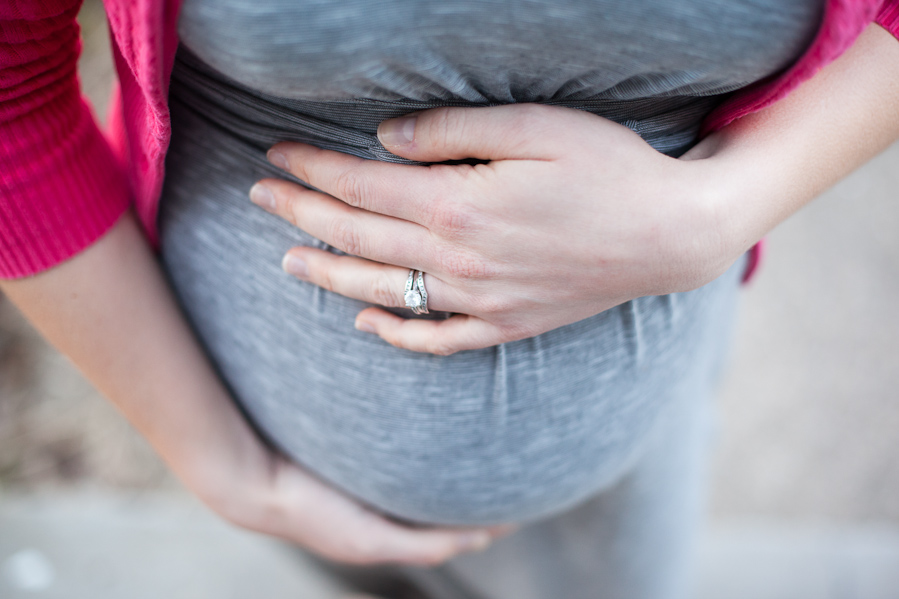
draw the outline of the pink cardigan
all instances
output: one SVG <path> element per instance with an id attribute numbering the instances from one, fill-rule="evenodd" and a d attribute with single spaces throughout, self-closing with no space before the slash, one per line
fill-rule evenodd
<path id="1" fill-rule="evenodd" d="M 102 134 L 80 92 L 75 65 L 80 49 L 79 30 L 75 19 L 82 0 L 4 0 L 0 5 L 0 237 L 0 279 L 28 276 L 56 265 L 91 245 L 109 229 L 133 202 L 150 242 L 156 244 L 156 215 L 164 174 L 164 160 L 170 136 L 167 90 L 177 44 L 176 21 L 181 0 L 105 0 L 114 43 L 113 50 L 120 86 L 111 110 L 109 138 Z M 732 121 L 774 103 L 847 49 L 868 24 L 875 21 L 899 38 L 899 0 L 826 0 L 825 17 L 815 40 L 797 63 L 780 75 L 743 90 L 710 114 L 704 125 L 703 134 L 718 130 Z"/>

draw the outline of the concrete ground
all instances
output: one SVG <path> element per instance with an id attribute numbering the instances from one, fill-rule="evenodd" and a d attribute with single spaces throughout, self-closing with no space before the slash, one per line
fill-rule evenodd
<path id="1" fill-rule="evenodd" d="M 715 473 L 714 513 L 721 515 L 763 514 L 837 521 L 899 520 L 899 312 L 896 308 L 899 297 L 899 147 L 897 143 L 777 228 L 770 236 L 768 258 L 757 280 L 746 289 L 731 368 L 721 393 L 722 426 Z"/>
<path id="2" fill-rule="evenodd" d="M 9 599 L 238 599 L 262 597 L 269 599 L 338 599 L 343 589 L 322 576 L 292 549 L 278 542 L 226 526 L 197 503 L 161 494 L 112 494 L 105 492 L 51 497 L 8 496 L 0 505 L 0 595 Z M 805 525 L 792 521 L 778 522 L 740 519 L 716 522 L 703 538 L 694 599 L 896 599 L 899 595 L 899 526 Z"/>
<path id="3" fill-rule="evenodd" d="M 720 396 L 721 425 L 714 465 L 710 530 L 704 541 L 697 598 L 899 598 L 899 311 L 895 310 L 899 285 L 899 143 L 821 197 L 771 234 L 767 263 L 756 281 L 746 289 L 730 368 Z M 63 359 L 40 341 L 0 296 L 0 597 L 291 597 L 326 598 L 318 580 L 279 544 L 226 527 L 185 496 L 146 445 Z M 85 52 L 81 73 L 84 85 L 102 115 L 111 74 L 99 5 L 88 1 L 84 10 Z"/>

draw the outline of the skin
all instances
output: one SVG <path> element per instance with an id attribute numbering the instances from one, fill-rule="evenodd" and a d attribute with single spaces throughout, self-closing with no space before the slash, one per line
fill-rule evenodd
<path id="1" fill-rule="evenodd" d="M 462 314 L 444 323 L 404 320 L 377 308 L 364 309 L 355 320 L 396 346 L 442 354 L 524 337 L 587 317 L 636 296 L 692 289 L 714 278 L 759 238 L 822 191 L 899 138 L 899 43 L 879 27 L 871 26 L 848 52 L 787 98 L 710 136 L 679 161 L 659 155 L 628 130 L 583 112 L 528 106 L 430 111 L 417 116 L 412 144 L 390 146 L 396 154 L 427 161 L 479 156 L 492 162 L 478 167 L 414 167 L 369 163 L 296 144 L 276 145 L 293 172 L 331 195 L 316 193 L 280 180 L 264 180 L 276 202 L 271 209 L 313 234 L 360 257 L 339 257 L 309 248 L 293 248 L 289 254 L 303 259 L 310 273 L 302 278 L 339 293 L 385 305 L 402 305 L 400 293 L 409 267 L 426 271 L 431 308 Z M 263 443 L 238 412 L 183 319 L 133 216 L 129 214 L 98 242 L 75 257 L 33 278 L 2 282 L 0 288 L 53 344 L 68 356 L 148 440 L 187 487 L 223 517 L 240 526 L 296 542 L 321 555 L 344 562 L 434 564 L 482 546 L 509 529 L 474 530 L 416 529 L 384 519 L 302 471 Z M 379 132 L 385 142 L 396 141 L 387 122 Z"/>

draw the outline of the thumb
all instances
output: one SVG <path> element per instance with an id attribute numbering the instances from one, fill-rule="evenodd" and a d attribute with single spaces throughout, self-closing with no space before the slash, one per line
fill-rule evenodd
<path id="1" fill-rule="evenodd" d="M 413 160 L 424 162 L 438 162 L 471 158 L 483 160 L 526 159 L 548 160 L 561 155 L 568 128 L 572 133 L 582 129 L 584 114 L 576 110 L 536 104 L 511 104 L 491 107 L 441 107 L 384 121 L 378 127 L 378 137 L 384 147 L 392 153 Z"/>

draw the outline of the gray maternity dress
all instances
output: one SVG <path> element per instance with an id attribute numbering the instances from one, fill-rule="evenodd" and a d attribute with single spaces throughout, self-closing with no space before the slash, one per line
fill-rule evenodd
<path id="1" fill-rule="evenodd" d="M 708 400 L 726 345 L 743 260 L 713 283 L 692 292 L 642 298 L 533 338 L 444 357 L 404 351 L 353 328 L 354 316 L 367 305 L 291 278 L 280 271 L 280 257 L 294 244 L 334 249 L 249 203 L 246 192 L 258 178 L 288 176 L 265 161 L 265 149 L 282 140 L 300 141 L 372 159 L 406 162 L 383 149 L 374 134 L 380 120 L 435 106 L 539 102 L 588 111 L 630 127 L 656 150 L 677 157 L 695 143 L 701 121 L 728 93 L 780 71 L 798 57 L 812 39 L 821 17 L 821 0 L 581 0 L 503 0 L 450 2 L 434 0 L 185 0 L 179 22 L 181 43 L 170 87 L 173 134 L 160 213 L 163 264 L 189 320 L 243 410 L 266 439 L 310 471 L 377 510 L 409 522 L 464 525 L 515 522 L 535 523 L 476 560 L 460 559 L 449 569 L 491 597 L 478 568 L 499 572 L 510 564 L 530 563 L 515 597 L 551 597 L 563 585 L 566 597 L 674 597 L 683 592 L 689 543 L 701 501 L 702 457 L 708 429 Z"/>

